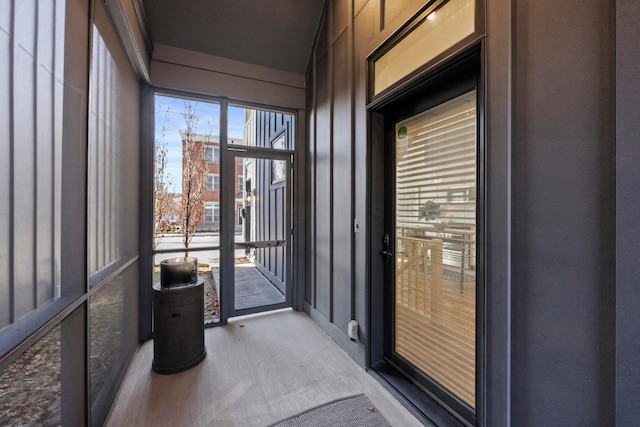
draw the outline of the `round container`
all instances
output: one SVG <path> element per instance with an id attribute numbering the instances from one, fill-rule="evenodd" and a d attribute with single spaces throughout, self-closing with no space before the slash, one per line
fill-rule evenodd
<path id="1" fill-rule="evenodd" d="M 197 257 L 178 257 L 164 260 L 160 262 L 160 281 L 161 287 L 169 287 L 187 284 L 193 284 L 198 281 L 197 270 Z"/>

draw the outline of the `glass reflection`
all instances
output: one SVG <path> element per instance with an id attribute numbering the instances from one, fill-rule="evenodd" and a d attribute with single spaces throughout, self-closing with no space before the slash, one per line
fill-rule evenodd
<path id="1" fill-rule="evenodd" d="M 254 109 L 231 105 L 228 109 L 228 142 L 231 146 L 236 145 L 240 145 L 254 147 L 269 148 L 279 150 L 293 150 L 295 147 L 294 138 L 290 137 L 294 133 L 295 117 L 291 114 L 266 110 Z M 287 129 L 288 132 L 287 137 L 278 138 L 270 142 L 270 136 L 264 129 Z"/>
<path id="2" fill-rule="evenodd" d="M 60 395 L 61 390 L 60 375 L 61 370 L 60 333 L 60 327 L 56 326 L 34 345 L 27 350 L 16 360 L 0 373 L 0 425 L 34 425 L 55 426 L 61 424 Z"/>
<path id="3" fill-rule="evenodd" d="M 117 358 L 121 351 L 123 312 L 124 300 L 123 295 L 124 289 L 122 276 L 117 276 L 109 283 L 105 283 L 90 296 L 90 365 L 91 403 L 94 403 L 100 391 L 108 379 L 112 369 L 115 365 Z"/>

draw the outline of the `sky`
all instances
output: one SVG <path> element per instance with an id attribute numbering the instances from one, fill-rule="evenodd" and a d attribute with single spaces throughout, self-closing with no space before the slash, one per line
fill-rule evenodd
<path id="1" fill-rule="evenodd" d="M 195 127 L 196 133 L 215 136 L 219 136 L 220 124 L 220 104 L 212 102 L 206 102 L 162 95 L 155 95 L 155 137 L 156 145 L 165 145 L 167 149 L 167 165 L 166 172 L 170 175 L 171 183 L 170 192 L 181 192 L 182 160 L 181 144 L 182 140 L 179 132 L 185 128 L 184 113 L 188 104 L 193 105 L 198 118 Z M 244 108 L 230 106 L 228 113 L 228 137 L 242 139 L 244 128 Z"/>

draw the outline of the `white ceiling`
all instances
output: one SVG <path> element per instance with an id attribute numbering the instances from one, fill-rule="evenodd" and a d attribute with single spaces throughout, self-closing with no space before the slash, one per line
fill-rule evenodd
<path id="1" fill-rule="evenodd" d="M 300 74 L 305 72 L 311 53 L 314 39 L 325 0 L 143 0 L 147 29 L 152 43 L 157 43 L 195 51 Z"/>

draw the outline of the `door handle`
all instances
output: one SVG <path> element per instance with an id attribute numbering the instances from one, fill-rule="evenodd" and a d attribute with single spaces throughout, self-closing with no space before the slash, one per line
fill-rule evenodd
<path id="1" fill-rule="evenodd" d="M 394 257 L 394 253 L 390 251 L 390 238 L 389 234 L 385 234 L 383 240 L 383 251 L 379 253 L 383 256 L 383 258 L 385 263 L 387 263 L 389 259 Z"/>

